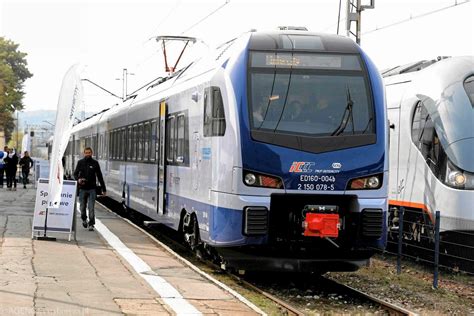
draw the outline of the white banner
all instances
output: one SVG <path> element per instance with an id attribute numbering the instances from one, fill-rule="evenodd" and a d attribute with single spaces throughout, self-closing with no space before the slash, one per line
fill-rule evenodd
<path id="1" fill-rule="evenodd" d="M 30 135 L 28 134 L 24 134 L 22 141 L 22 144 L 20 152 L 21 156 L 22 158 L 24 153 L 26 151 L 28 151 L 31 155 L 31 142 Z"/>
<path id="2" fill-rule="evenodd" d="M 83 94 L 82 84 L 79 75 L 79 64 L 75 64 L 68 70 L 63 79 L 62 85 L 59 97 L 55 125 L 53 144 L 51 156 L 49 176 L 48 196 L 49 208 L 55 208 L 59 207 L 60 198 L 64 172 L 62 164 L 62 158 L 67 146 L 70 137 L 70 133 L 74 122 L 75 112 L 82 102 Z"/>
<path id="3" fill-rule="evenodd" d="M 36 194 L 36 199 L 34 211 L 33 226 L 33 232 L 44 232 L 46 213 L 46 208 L 48 208 L 47 228 L 47 232 L 51 232 L 72 233 L 72 224 L 74 213 L 76 197 L 76 188 L 77 182 L 65 180 L 60 193 L 60 200 L 57 208 L 51 208 L 48 204 L 48 179 L 39 179 Z"/>

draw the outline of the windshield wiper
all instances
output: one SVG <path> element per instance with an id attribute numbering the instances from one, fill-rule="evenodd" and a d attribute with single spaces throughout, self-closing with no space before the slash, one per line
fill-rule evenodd
<path id="1" fill-rule="evenodd" d="M 349 120 L 351 120 L 352 129 L 352 133 L 355 134 L 354 128 L 353 113 L 353 106 L 354 104 L 351 98 L 349 87 L 348 86 L 346 92 L 347 100 L 347 104 L 344 111 L 341 121 L 337 128 L 331 133 L 331 136 L 337 136 L 344 132 L 344 131 L 348 124 Z"/>
<path id="2" fill-rule="evenodd" d="M 274 73 L 272 85 L 270 93 L 270 97 L 269 97 L 267 105 L 264 116 L 262 121 L 258 127 L 257 130 L 261 129 L 263 125 L 264 124 L 268 113 L 269 107 L 272 101 L 271 96 L 273 96 L 274 87 L 275 87 L 276 76 L 277 74 L 275 69 Z"/>

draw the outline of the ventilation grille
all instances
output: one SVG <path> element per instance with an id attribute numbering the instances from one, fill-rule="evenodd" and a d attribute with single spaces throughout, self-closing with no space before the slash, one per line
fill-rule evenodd
<path id="1" fill-rule="evenodd" d="M 378 209 L 364 209 L 362 212 L 362 236 L 372 238 L 378 238 L 382 237 L 383 231 L 384 221 L 383 214 L 382 210 Z"/>
<path id="2" fill-rule="evenodd" d="M 246 207 L 244 210 L 244 235 L 263 235 L 267 234 L 268 230 L 268 212 L 267 208 L 263 207 Z"/>

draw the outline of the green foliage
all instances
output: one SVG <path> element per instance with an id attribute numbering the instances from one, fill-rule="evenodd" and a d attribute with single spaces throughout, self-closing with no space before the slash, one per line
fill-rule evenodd
<path id="1" fill-rule="evenodd" d="M 26 80 L 32 76 L 27 67 L 26 54 L 18 50 L 19 45 L 3 37 L 0 37 L 0 129 L 4 129 L 7 141 L 9 140 L 13 129 L 15 125 L 12 115 L 13 111 L 23 109 L 23 105 L 22 101 L 24 96 L 23 85 Z"/>

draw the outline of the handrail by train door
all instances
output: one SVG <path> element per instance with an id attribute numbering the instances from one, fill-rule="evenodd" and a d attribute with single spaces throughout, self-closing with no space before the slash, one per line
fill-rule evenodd
<path id="1" fill-rule="evenodd" d="M 166 175 L 166 159 L 165 155 L 166 127 L 166 118 L 167 110 L 165 101 L 160 102 L 160 115 L 158 125 L 158 138 L 159 142 L 158 165 L 158 186 L 157 190 L 158 198 L 158 214 L 162 215 L 166 213 Z"/>

